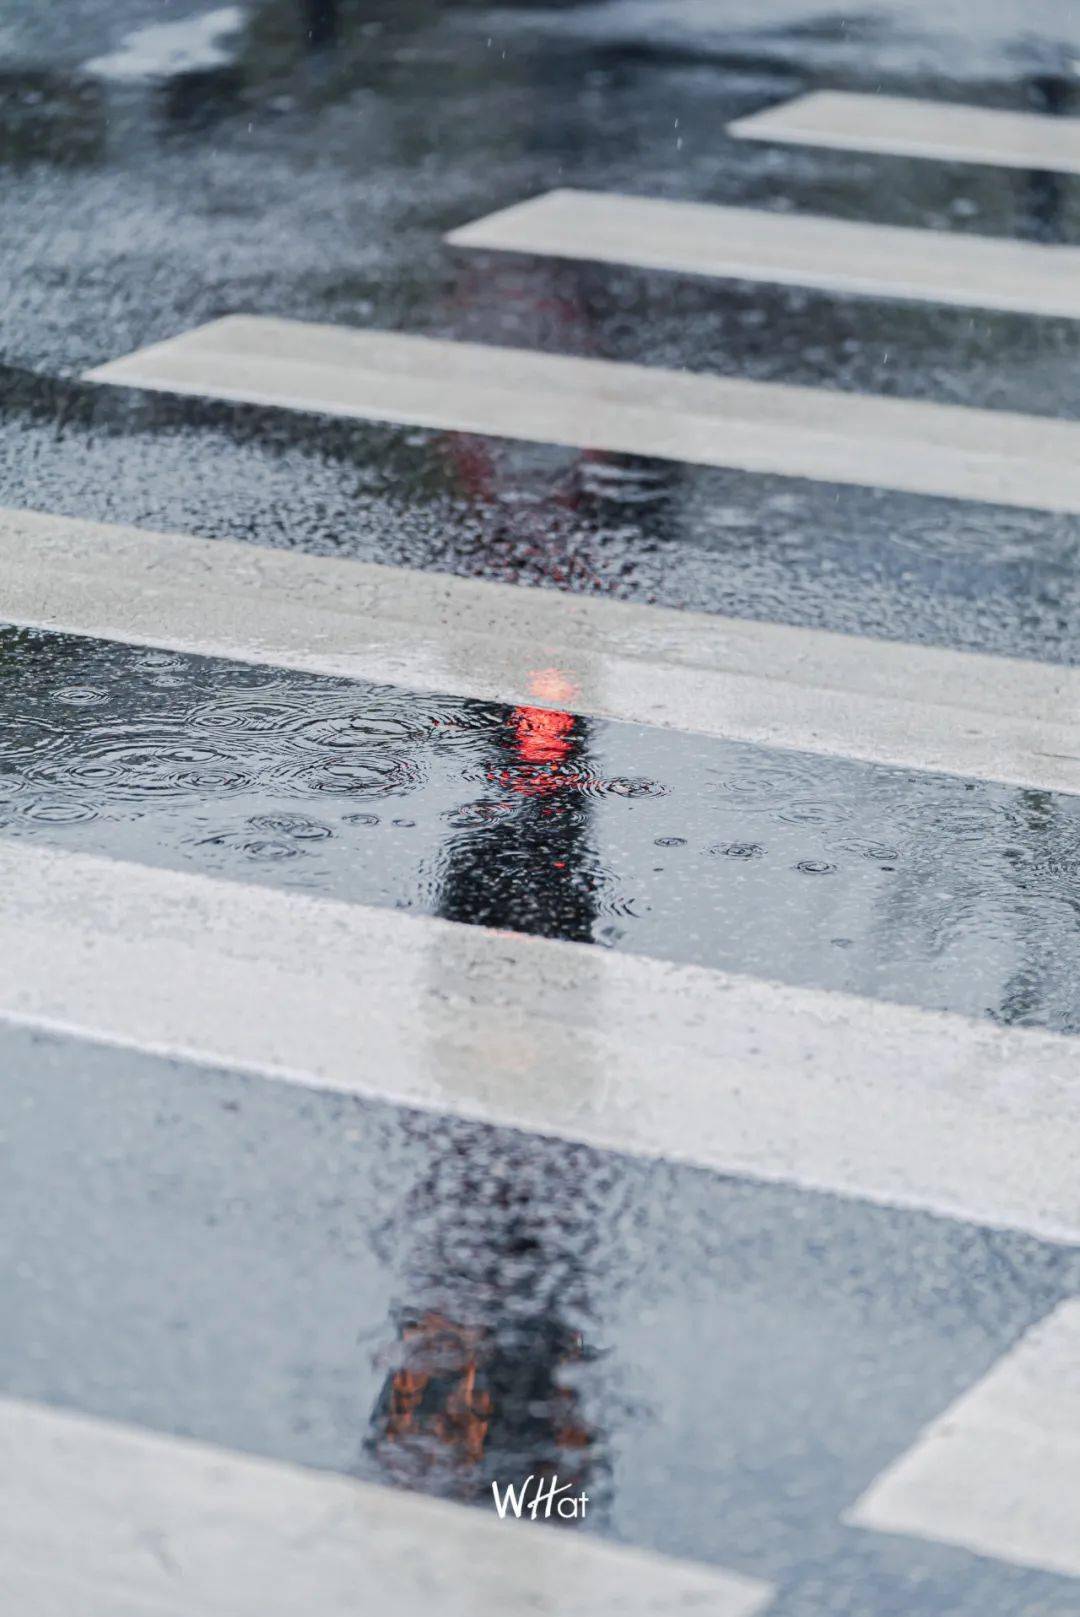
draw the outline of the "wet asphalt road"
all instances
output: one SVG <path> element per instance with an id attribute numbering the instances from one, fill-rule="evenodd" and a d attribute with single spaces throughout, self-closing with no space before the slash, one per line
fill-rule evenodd
<path id="1" fill-rule="evenodd" d="M 597 1506 L 587 1526 L 622 1541 L 713 1562 L 779 1582 L 775 1614 L 1073 1614 L 1076 1583 L 933 1545 L 844 1529 L 838 1514 L 931 1417 L 989 1367 L 1030 1323 L 1080 1287 L 1078 1254 L 959 1223 L 730 1179 L 358 1102 L 9 1031 L 3 1059 L 25 1082 L 4 1088 L 0 1121 L 11 1152 L 2 1203 L 20 1238 L 0 1300 L 9 1328 L 0 1347 L 0 1374 L 8 1391 L 241 1449 L 446 1493 L 490 1508 L 489 1476 L 522 1476 L 555 1455 L 560 1475 L 579 1472 Z M 397 1446 L 388 1433 L 383 1401 L 388 1378 L 403 1362 L 402 1327 L 433 1313 L 486 1331 L 485 1370 L 499 1393 L 499 1415 L 480 1476 Z M 579 1441 L 561 1450 L 554 1434 L 570 1425 Z"/>
<path id="2" fill-rule="evenodd" d="M 161 73 L 115 63 L 133 30 L 191 13 L 188 4 L 72 2 L 63 21 L 11 0 L 0 20 L 0 235 L 6 314 L 0 366 L 0 474 L 5 505 L 549 588 L 1064 664 L 1080 664 L 1076 519 L 91 386 L 84 369 L 229 312 L 263 313 L 1079 419 L 1080 324 L 450 249 L 446 229 L 558 184 L 1044 241 L 1080 242 L 1080 178 L 734 142 L 725 122 L 818 85 L 1080 114 L 1080 22 L 1064 4 L 870 3 L 851 16 L 800 1 L 611 0 L 607 5 L 343 5 L 337 35 L 312 50 L 289 3 L 255 4 L 204 60 Z M 749 1573 L 776 1585 L 775 1617 L 1065 1617 L 1079 1608 L 1075 1581 L 946 1548 L 839 1526 L 840 1514 L 921 1429 L 1080 1282 L 1076 1250 L 949 1220 L 669 1166 L 6 1027 L 0 1093 L 1 1390 L 251 1452 L 481 1501 L 489 1482 L 570 1453 L 598 1502 L 589 1531 Z M 1079 1033 L 1080 822 L 1075 798 L 578 718 L 536 735 L 536 712 L 9 629 L 0 634 L 0 832 L 63 847 L 1035 1027 Z M 411 1328 L 436 1319 L 478 1333 L 498 1409 L 479 1471 L 396 1443 L 386 1398 Z"/>
<path id="3" fill-rule="evenodd" d="M 803 26 L 693 35 L 694 7 L 674 34 L 656 6 L 618 5 L 547 10 L 417 6 L 370 7 L 334 53 L 304 53 L 289 5 L 256 9 L 235 63 L 162 82 L 92 81 L 65 119 L 41 85 L 5 100 L 10 184 L 2 200 L 7 293 L 0 470 L 8 503 L 493 578 L 576 588 L 751 617 L 1075 663 L 1075 522 L 1014 511 L 553 450 L 96 389 L 76 381 L 84 368 L 235 310 L 409 330 L 814 385 L 1075 416 L 1076 323 L 936 308 L 453 250 L 440 243 L 443 230 L 555 184 L 776 207 L 941 229 L 1075 239 L 1080 180 L 1054 176 L 1050 215 L 1026 174 L 726 140 L 724 122 L 821 82 L 845 87 L 959 95 L 990 105 L 1038 107 L 1046 74 L 1063 74 L 1065 105 L 1080 92 L 1064 42 L 1004 23 L 1002 44 L 972 54 L 969 31 L 926 32 L 806 13 Z M 67 84 L 127 26 L 112 11 L 68 38 L 59 62 L 35 34 L 32 7 L 21 48 Z"/>

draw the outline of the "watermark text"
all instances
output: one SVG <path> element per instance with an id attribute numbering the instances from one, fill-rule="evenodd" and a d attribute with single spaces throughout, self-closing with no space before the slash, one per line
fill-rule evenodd
<path id="1" fill-rule="evenodd" d="M 498 1482 L 492 1481 L 492 1488 L 495 1505 L 500 1520 L 504 1520 L 510 1514 L 517 1519 L 527 1516 L 530 1520 L 549 1519 L 553 1516 L 566 1520 L 584 1519 L 590 1498 L 584 1491 L 575 1494 L 571 1483 L 559 1485 L 556 1473 L 549 1478 L 535 1478 L 531 1474 L 519 1488 L 507 1483 L 501 1497 Z"/>

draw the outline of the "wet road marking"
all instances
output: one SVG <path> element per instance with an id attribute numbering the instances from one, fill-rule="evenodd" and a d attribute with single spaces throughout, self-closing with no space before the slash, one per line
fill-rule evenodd
<path id="1" fill-rule="evenodd" d="M 857 1526 L 957 1545 L 981 1555 L 1074 1576 L 1080 1575 L 1080 1299 L 1066 1302 L 1032 1330 L 985 1377 L 949 1407 L 918 1441 L 873 1483 L 845 1519 Z"/>
<path id="2" fill-rule="evenodd" d="M 766 745 L 1055 791 L 1080 793 L 1080 670 L 499 584 L 33 513 L 0 509 L 0 621 L 131 644 L 510 704 L 522 703 Z"/>
<path id="3" fill-rule="evenodd" d="M 1080 513 L 1080 422 L 679 372 L 655 367 L 268 318 L 236 316 L 217 321 L 87 372 L 87 380 L 431 428 L 659 458 L 747 471 L 1052 511 Z"/>
<path id="4" fill-rule="evenodd" d="M 728 124 L 728 132 L 738 137 L 855 151 L 987 164 L 1036 171 L 1080 173 L 1080 118 L 1017 112 L 936 101 L 822 90 L 803 96 Z"/>
<path id="5" fill-rule="evenodd" d="M 233 54 L 224 48 L 223 41 L 240 32 L 245 23 L 245 11 L 239 6 L 229 6 L 206 13 L 137 29 L 126 35 L 117 50 L 85 62 L 83 72 L 106 79 L 123 82 L 168 77 L 187 72 L 210 70 L 229 64 Z"/>
<path id="6" fill-rule="evenodd" d="M 545 1525 L 499 1522 L 493 1507 L 487 1511 L 19 1400 L 0 1398 L 0 1543 L 5 1610 L 54 1617 L 77 1610 L 81 1617 L 190 1617 L 196 1612 L 222 1617 L 294 1617 L 307 1610 L 325 1617 L 351 1617 L 368 1606 L 389 1617 L 417 1617 L 431 1610 L 432 1589 L 437 1589 L 439 1617 L 547 1614 L 551 1617 L 604 1617 L 614 1609 L 638 1616 L 706 1610 L 717 1617 L 751 1617 L 772 1598 L 769 1586 L 739 1574 L 630 1549 Z"/>
<path id="7" fill-rule="evenodd" d="M 1069 1038 L 599 949 L 58 851 L 0 839 L 0 1014 L 9 1021 L 328 1091 L 359 1094 L 626 1152 L 932 1212 L 1072 1243 L 1080 1241 L 1080 1183 L 1077 1179 L 1080 1044 Z"/>
<path id="8" fill-rule="evenodd" d="M 451 244 L 817 288 L 825 290 L 1074 318 L 1080 316 L 1080 249 L 928 230 L 889 227 L 806 215 L 776 214 L 753 209 L 557 189 L 457 229 L 446 238 Z"/>

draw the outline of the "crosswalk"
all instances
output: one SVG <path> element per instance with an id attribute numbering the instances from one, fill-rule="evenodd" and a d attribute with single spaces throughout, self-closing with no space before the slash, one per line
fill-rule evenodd
<path id="1" fill-rule="evenodd" d="M 845 91 L 818 91 L 779 104 L 729 124 L 729 133 L 741 138 L 826 147 L 862 153 L 878 153 L 1046 172 L 1080 173 L 1080 127 L 1077 120 L 1009 110 Z"/>
<path id="2" fill-rule="evenodd" d="M 960 1544 L 1001 1559 L 1044 1564 L 1073 1577 L 1080 1577 L 1080 1547 L 1075 1533 L 1077 1480 L 1080 1462 L 1080 1301 L 1073 1299 L 1038 1325 L 976 1385 L 936 1420 L 913 1447 L 882 1475 L 849 1514 L 854 1524 L 879 1531 L 916 1534 Z"/>
<path id="3" fill-rule="evenodd" d="M 721 378 L 680 371 L 392 333 L 340 329 L 236 315 L 93 369 L 86 380 L 468 433 L 484 434 L 826 482 L 1074 514 L 1080 513 L 1080 423 L 1011 413 Z"/>
<path id="4" fill-rule="evenodd" d="M 557 189 L 450 232 L 451 245 L 638 266 L 681 273 L 815 288 L 828 291 L 1069 318 L 1080 316 L 1080 249 L 972 236 L 943 237 L 939 232 L 679 201 Z"/>
<path id="5" fill-rule="evenodd" d="M 669 942 L 599 948 L 601 905 L 580 895 L 559 924 L 475 917 L 466 901 L 428 914 L 250 874 L 240 880 L 83 842 L 36 708 L 6 742 L 11 803 L 47 782 L 53 830 L 29 839 L 14 819 L 0 837 L 0 1021 L 31 1038 L 153 1057 L 190 1076 L 226 1070 L 270 1091 L 360 1101 L 592 1151 L 640 1172 L 682 1170 L 917 1219 L 933 1265 L 933 1223 L 968 1227 L 1000 1253 L 1031 1253 L 1054 1279 L 1025 1293 L 1023 1329 L 1002 1322 L 958 1393 L 956 1365 L 910 1402 L 903 1451 L 866 1448 L 827 1531 L 865 1547 L 891 1536 L 920 1554 L 955 1552 L 1065 1580 L 1077 1578 L 1076 1248 L 1080 1248 L 1075 1119 L 1080 1082 L 1075 1031 L 1046 1012 L 1010 934 L 985 941 L 1006 958 L 1012 993 L 980 1016 L 718 966 L 705 948 Z M 762 750 L 743 796 L 756 809 L 777 758 L 852 762 L 950 783 L 938 816 L 958 841 L 992 840 L 965 796 L 989 785 L 1015 793 L 992 803 L 1020 839 L 1068 847 L 1079 778 L 1080 673 L 1070 666 L 606 599 L 7 508 L 0 512 L 0 616 L 37 646 L 55 637 L 97 642 L 160 653 L 163 702 L 192 658 L 357 684 L 357 713 L 318 732 L 328 747 L 385 745 L 407 703 L 365 732 L 362 685 L 498 706 L 487 770 L 461 765 L 472 818 L 457 828 L 495 865 L 517 838 L 529 879 L 550 881 L 605 832 L 599 815 L 578 814 L 557 847 L 541 821 L 600 779 L 574 729 L 592 721 L 651 728 L 685 747 L 724 742 Z M 784 1549 L 736 1557 L 690 1530 L 664 1553 L 624 1522 L 606 1539 L 523 1524 L 216 1442 L 47 1406 L 37 1395 L 0 1398 L 0 1591 L 14 1610 L 37 1614 L 220 1613 L 387 1611 L 467 1613 L 786 1612 Z M 93 367 L 91 383 L 477 435 L 1058 515 L 1080 514 L 1080 424 L 1065 419 L 705 375 L 613 360 L 235 314 Z M 1080 314 L 1076 250 L 659 199 L 563 190 L 532 197 L 449 233 L 455 251 L 492 250 L 1040 316 Z M 1069 121 L 844 94 L 813 94 L 731 126 L 740 137 L 1080 172 L 1080 137 Z M 471 1337 L 440 1294 L 401 1335 L 444 1356 L 390 1372 L 377 1435 L 392 1443 Z M 210 804 L 209 756 L 168 739 L 173 775 L 154 775 L 167 727 L 162 703 L 132 723 L 142 836 L 171 780 Z M 438 1442 L 468 1451 L 493 1420 L 472 1361 L 436 1415 Z M 857 919 L 808 880 L 779 928 L 847 948 Z M 639 818 L 616 833 L 641 867 L 686 842 Z M 275 814 L 263 848 L 336 835 L 330 816 Z M 91 756 L 78 777 L 88 790 L 123 798 L 121 765 Z M 589 1446 L 562 1390 L 553 1424 L 564 1451 Z M 939 894 L 937 953 L 957 948 L 952 887 Z M 779 812 L 813 825 L 836 809 L 802 791 Z M 751 869 L 765 848 L 751 837 L 711 850 Z M 891 902 L 903 954 L 916 930 L 912 896 Z M 94 704 L 103 692 L 81 674 L 64 700 Z M 320 788 L 364 806 L 364 791 L 332 776 Z M 432 885 L 477 881 L 440 858 Z M 735 885 L 728 915 L 706 914 L 703 933 L 733 926 Z M 899 855 L 871 842 L 874 864 L 890 874 Z M 444 725 L 447 746 L 469 727 L 462 709 Z M 633 798 L 642 783 L 620 774 L 615 795 Z M 1060 897 L 1044 882 L 1031 913 Z M 264 692 L 266 726 L 285 722 Z M 400 753 L 404 780 L 423 766 Z M 802 860 L 811 879 L 834 867 Z"/>

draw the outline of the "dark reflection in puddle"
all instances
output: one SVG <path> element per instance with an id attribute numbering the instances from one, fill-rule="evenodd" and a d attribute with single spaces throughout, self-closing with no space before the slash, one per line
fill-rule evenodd
<path id="1" fill-rule="evenodd" d="M 76 166 L 98 162 L 104 157 L 106 130 L 106 109 L 102 88 L 90 79 L 73 77 L 48 69 L 0 70 L 0 163 L 18 165 L 36 162 Z"/>
<path id="2" fill-rule="evenodd" d="M 394 1224 L 405 1236 L 409 1302 L 397 1310 L 381 1360 L 386 1376 L 371 1417 L 361 1468 L 393 1483 L 494 1507 L 491 1488 L 523 1490 L 531 1504 L 538 1489 L 555 1484 L 559 1500 L 571 1501 L 587 1491 L 587 1510 L 594 1520 L 606 1501 L 607 1468 L 602 1440 L 584 1413 L 579 1382 L 592 1358 L 579 1325 L 590 1314 L 578 1248 L 587 1235 L 588 1216 L 575 1209 L 574 1146 L 564 1146 L 565 1163 L 541 1177 L 529 1150 L 507 1137 L 505 1150 L 494 1157 L 466 1149 L 462 1137 L 436 1138 L 426 1119 L 405 1124 L 429 1159 Z M 540 1513 L 563 1524 L 585 1520 L 582 1510 L 538 1504 Z"/>
<path id="3" fill-rule="evenodd" d="M 619 781 L 604 781 L 590 769 L 586 752 L 587 721 L 563 711 L 520 706 L 510 711 L 508 728 L 491 751 L 486 783 L 500 795 L 483 797 L 448 813 L 446 823 L 458 833 L 440 849 L 438 912 L 446 918 L 514 928 L 524 892 L 538 887 L 545 895 L 545 907 L 559 918 L 559 937 L 591 942 L 597 912 L 597 859 L 589 845 L 588 801 L 593 794 L 619 788 Z"/>
<path id="4" fill-rule="evenodd" d="M 559 708 L 570 686 L 557 669 L 534 671 L 538 705 L 518 708 L 10 629 L 0 637 L 0 830 L 85 851 L 559 938 L 1070 1032 L 1080 1032 L 1080 799 L 586 719 Z"/>
<path id="5" fill-rule="evenodd" d="M 172 130 L 204 130 L 240 110 L 244 99 L 245 79 L 241 70 L 231 63 L 218 66 L 194 69 L 172 75 L 159 89 L 159 99 L 163 121 Z"/>

